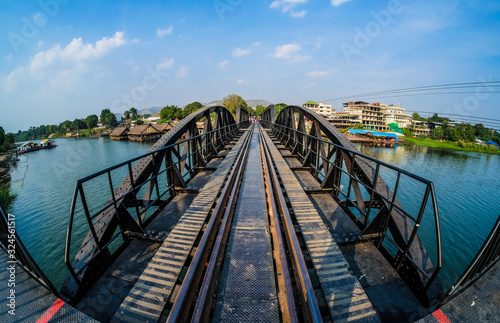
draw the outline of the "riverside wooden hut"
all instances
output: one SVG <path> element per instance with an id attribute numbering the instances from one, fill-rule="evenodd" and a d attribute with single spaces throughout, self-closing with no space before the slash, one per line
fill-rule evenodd
<path id="1" fill-rule="evenodd" d="M 147 125 L 142 125 L 136 126 L 129 131 L 128 134 L 128 139 L 134 141 L 147 141 L 156 140 L 160 138 L 162 134 L 161 132 L 151 125 L 149 124 Z"/>
<path id="2" fill-rule="evenodd" d="M 163 134 L 167 132 L 168 131 L 174 127 L 169 123 L 164 123 L 160 124 L 155 124 L 152 126 Z"/>
<path id="3" fill-rule="evenodd" d="M 110 139 L 115 140 L 127 140 L 128 138 L 129 129 L 126 127 L 116 127 L 109 135 Z"/>

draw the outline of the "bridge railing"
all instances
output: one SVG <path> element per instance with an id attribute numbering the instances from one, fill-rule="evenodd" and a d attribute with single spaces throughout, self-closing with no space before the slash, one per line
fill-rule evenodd
<path id="1" fill-rule="evenodd" d="M 0 201 L 0 246 L 4 251 L 8 260 L 4 265 L 12 264 L 15 263 L 23 268 L 26 273 L 27 273 L 40 284 L 57 296 L 60 296 L 57 290 L 32 258 L 29 252 L 22 242 L 16 230 L 16 218 L 7 212 Z M 4 282 L 7 286 L 7 281 Z"/>
<path id="2" fill-rule="evenodd" d="M 464 272 L 448 291 L 443 301 L 443 303 L 458 295 L 479 279 L 484 274 L 496 264 L 500 259 L 500 216 L 499 216 L 489 235 L 476 255 Z"/>
<path id="3" fill-rule="evenodd" d="M 308 170 L 320 184 L 322 192 L 331 190 L 331 194 L 362 231 L 358 241 L 374 241 L 378 247 L 396 270 L 423 302 L 439 297 L 442 290 L 436 278 L 441 268 L 441 241 L 438 210 L 434 187 L 432 182 L 409 172 L 362 154 L 350 142 L 347 138 L 320 116 L 302 107 L 288 107 L 281 112 L 274 124 L 265 119 L 264 124 L 272 129 L 273 133 L 300 162 L 302 170 Z M 419 230 L 423 225 L 426 230 L 434 230 L 433 248 L 431 248 L 436 264 L 432 262 L 418 234 Z M 346 241 L 354 238 L 345 236 Z"/>
<path id="4" fill-rule="evenodd" d="M 233 122 L 213 130 L 210 124 L 204 128 L 210 130 L 194 136 L 186 133 L 187 138 L 108 168 L 77 181 L 72 201 L 66 239 L 65 262 L 70 274 L 77 286 L 88 288 L 93 279 L 86 281 L 82 275 L 90 269 L 94 276 L 99 275 L 118 254 L 131 238 L 138 237 L 154 240 L 152 236 L 146 235 L 146 227 L 169 201 L 174 198 L 178 189 L 185 189 L 190 180 L 222 149 L 239 133 L 239 125 Z M 80 237 L 84 231 L 89 231 L 78 253 L 73 243 L 75 232 Z M 140 180 L 139 171 L 144 172 L 145 167 L 149 169 L 147 176 Z M 68 290 L 69 281 L 67 277 L 62 290 Z M 109 226 L 117 228 L 109 230 Z M 104 203 L 98 202 L 104 198 Z M 210 119 L 207 111 L 206 118 Z"/>

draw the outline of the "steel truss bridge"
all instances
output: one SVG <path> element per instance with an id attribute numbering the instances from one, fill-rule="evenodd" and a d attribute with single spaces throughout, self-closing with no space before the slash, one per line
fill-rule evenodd
<path id="1" fill-rule="evenodd" d="M 53 298 L 63 302 L 62 314 L 53 317 L 55 321 L 76 318 L 81 321 L 136 322 L 264 321 L 269 322 L 404 321 L 441 322 L 442 318 L 483 318 L 498 312 L 498 306 L 482 305 L 464 313 L 460 305 L 468 302 L 468 287 L 480 284 L 483 276 L 499 284 L 500 220 L 474 260 L 454 286 L 446 293 L 436 278 L 442 266 L 439 216 L 433 182 L 364 155 L 338 130 L 318 114 L 300 106 L 288 106 L 275 118 L 274 105 L 263 111 L 261 122 L 253 122 L 249 112 L 239 105 L 235 117 L 224 107 L 201 108 L 184 119 L 160 139 L 147 153 L 76 181 L 67 233 L 65 259 L 69 274 L 58 292 L 33 261 L 19 239 L 17 261 L 38 288 L 32 299 L 47 292 Z M 9 217 L 2 207 L 1 231 L 9 233 Z M 424 230 L 431 238 L 425 245 L 419 234 Z M 46 312 L 44 306 L 38 306 L 30 317 Z M 4 233 L 0 242 L 7 249 L 9 238 Z M 203 131 L 198 130 L 198 123 L 203 121 Z"/>

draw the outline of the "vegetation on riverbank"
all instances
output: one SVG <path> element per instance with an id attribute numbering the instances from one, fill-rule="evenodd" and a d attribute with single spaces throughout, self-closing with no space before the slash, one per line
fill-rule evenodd
<path id="1" fill-rule="evenodd" d="M 500 149 L 494 146 L 490 145 L 478 145 L 471 142 L 467 142 L 460 140 L 458 142 L 444 141 L 436 140 L 428 138 L 423 138 L 405 137 L 405 142 L 408 143 L 423 146 L 436 148 L 458 150 L 462 151 L 477 152 L 487 153 L 494 154 L 500 154 Z"/>
<path id="2" fill-rule="evenodd" d="M 13 203 L 16 197 L 16 194 L 13 194 L 10 189 L 10 182 L 3 182 L 5 183 L 0 183 L 0 201 L 8 212 Z"/>

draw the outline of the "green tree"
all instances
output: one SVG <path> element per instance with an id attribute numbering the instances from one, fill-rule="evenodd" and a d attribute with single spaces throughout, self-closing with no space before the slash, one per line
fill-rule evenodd
<path id="1" fill-rule="evenodd" d="M 254 109 L 250 106 L 249 105 L 246 109 L 251 115 L 255 116 L 257 115 L 256 113 L 256 109 Z"/>
<path id="2" fill-rule="evenodd" d="M 283 103 L 280 103 L 276 104 L 274 108 L 275 110 L 275 116 L 277 117 L 282 110 L 288 106 L 287 104 Z"/>
<path id="3" fill-rule="evenodd" d="M 231 94 L 223 98 L 222 106 L 226 107 L 234 116 L 236 113 L 236 109 L 238 105 L 240 105 L 245 108 L 247 108 L 247 104 L 245 100 L 243 100 L 241 96 L 235 94 Z"/>
<path id="4" fill-rule="evenodd" d="M 85 118 L 85 122 L 87 126 L 88 129 L 91 129 L 97 126 L 98 122 L 98 118 L 97 115 L 93 114 L 91 115 L 90 115 Z"/>
<path id="5" fill-rule="evenodd" d="M 431 138 L 435 140 L 440 140 L 444 139 L 444 132 L 442 127 L 437 127 L 432 131 L 431 136 Z"/>
<path id="6" fill-rule="evenodd" d="M 138 119 L 138 112 L 136 108 L 133 107 L 129 109 L 131 116 L 130 114 L 131 119 L 136 120 Z"/>
<path id="7" fill-rule="evenodd" d="M 200 102 L 196 101 L 189 104 L 184 107 L 184 113 L 186 116 L 202 108 L 203 108 L 203 106 Z"/>
<path id="8" fill-rule="evenodd" d="M 482 123 L 478 123 L 480 124 L 475 124 L 474 127 L 475 136 L 481 138 L 479 139 L 487 141 L 491 140 L 492 136 L 493 136 L 493 132 L 492 130 L 485 127 L 484 126 Z"/>
<path id="9" fill-rule="evenodd" d="M 144 121 L 140 119 L 136 121 L 136 125 L 144 125 Z"/>
<path id="10" fill-rule="evenodd" d="M 411 128 L 404 128 L 404 133 L 403 133 L 405 136 L 412 137 L 414 136 L 414 134 Z"/>
<path id="11" fill-rule="evenodd" d="M 459 131 L 457 131 L 457 129 L 453 127 L 449 127 L 445 129 L 444 130 L 444 135 L 445 139 L 452 141 L 458 141 L 460 138 Z"/>
<path id="12" fill-rule="evenodd" d="M 87 127 L 87 125 L 85 121 L 81 119 L 76 119 L 72 122 L 71 127 L 73 130 L 77 130 L 86 129 Z"/>
<path id="13" fill-rule="evenodd" d="M 420 116 L 418 112 L 414 112 L 412 115 L 412 119 L 414 120 L 421 121 L 425 121 L 425 119 Z"/>
<path id="14" fill-rule="evenodd" d="M 160 118 L 161 118 L 160 122 L 167 122 L 175 119 L 176 118 L 181 119 L 184 117 L 184 113 L 182 109 L 178 108 L 176 105 L 171 105 L 169 106 L 165 106 L 160 112 Z"/>
<path id="15" fill-rule="evenodd" d="M 355 129 L 364 129 L 364 127 L 362 123 L 360 122 L 359 124 L 358 122 L 354 128 Z"/>
<path id="16" fill-rule="evenodd" d="M 473 142 L 475 139 L 475 135 L 473 126 L 471 124 L 467 124 L 465 130 L 465 135 L 464 139 L 469 142 Z"/>
<path id="17" fill-rule="evenodd" d="M 15 142 L 15 138 L 13 134 L 12 133 L 9 133 L 5 134 L 5 136 L 4 141 L 2 145 L 2 146 L 4 150 L 8 150 L 12 147 Z"/>
<path id="18" fill-rule="evenodd" d="M 99 119 L 102 124 L 104 124 L 105 116 L 110 113 L 111 113 L 110 109 L 103 109 L 101 112 L 100 117 Z"/>
<path id="19" fill-rule="evenodd" d="M 104 121 L 102 122 L 104 125 L 111 126 L 117 123 L 116 116 L 112 113 L 107 113 L 104 117 Z"/>
<path id="20" fill-rule="evenodd" d="M 5 138 L 5 133 L 4 129 L 0 126 L 0 147 L 2 146 Z"/>
<path id="21" fill-rule="evenodd" d="M 255 109 L 255 115 L 257 116 L 261 116 L 263 112 L 263 111 L 267 108 L 261 105 L 257 105 Z"/>
<path id="22" fill-rule="evenodd" d="M 59 125 L 62 130 L 65 131 L 69 129 L 70 129 L 72 122 L 68 120 L 67 120 L 63 122 Z"/>
<path id="23" fill-rule="evenodd" d="M 124 119 L 130 119 L 130 111 L 126 110 L 124 113 Z"/>

